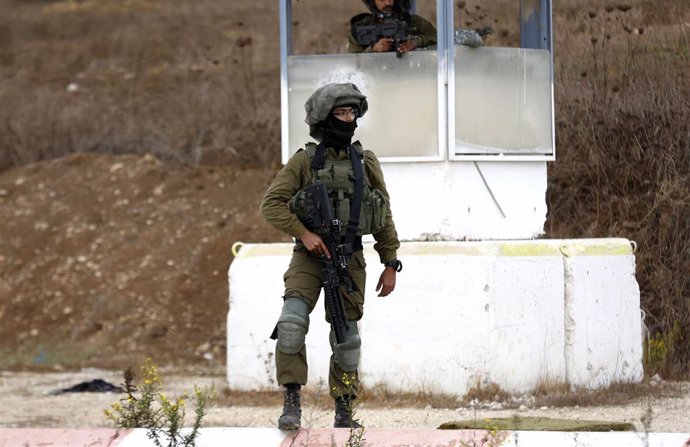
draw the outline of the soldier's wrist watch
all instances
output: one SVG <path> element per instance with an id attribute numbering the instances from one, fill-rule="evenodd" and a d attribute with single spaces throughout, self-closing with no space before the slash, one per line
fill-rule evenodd
<path id="1" fill-rule="evenodd" d="M 401 261 L 397 259 L 392 260 L 387 262 L 384 262 L 384 266 L 393 268 L 396 272 L 400 272 L 401 271 L 403 266 Z"/>

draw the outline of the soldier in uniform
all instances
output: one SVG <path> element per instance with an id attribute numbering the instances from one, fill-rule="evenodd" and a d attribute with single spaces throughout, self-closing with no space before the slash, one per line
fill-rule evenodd
<path id="1" fill-rule="evenodd" d="M 357 395 L 357 373 L 361 343 L 357 323 L 363 316 L 365 283 L 366 277 L 361 235 L 372 233 L 376 242 L 374 246 L 384 267 L 375 289 L 383 298 L 395 289 L 396 273 L 403 265 L 396 259 L 399 243 L 389 204 L 389 198 L 379 161 L 372 151 L 363 151 L 359 142 L 351 142 L 359 118 L 368 110 L 367 99 L 353 83 L 326 84 L 316 90 L 306 102 L 306 119 L 311 135 L 319 144 L 310 143 L 293 155 L 277 175 L 262 199 L 261 212 L 268 223 L 293 237 L 295 242 L 292 258 L 284 277 L 285 288 L 282 311 L 274 333 L 277 339 L 275 356 L 278 384 L 284 387 L 284 408 L 278 422 L 279 429 L 299 429 L 301 422 L 300 386 L 307 384 L 307 355 L 304 340 L 309 327 L 309 315 L 316 305 L 322 286 L 320 274 L 325 262 L 332 256 L 318 231 L 307 227 L 299 217 L 306 211 L 301 208 L 300 191 L 317 180 L 325 183 L 335 213 L 340 220 L 348 221 L 353 195 L 353 158 L 363 165 L 364 173 L 360 190 L 361 206 L 357 234 L 352 244 L 353 251 L 347 269 L 354 285 L 352 292 L 340 288 L 348 324 L 345 343 L 336 344 L 333 329 L 329 335 L 333 353 L 330 359 L 329 390 L 335 401 L 335 427 L 360 427 L 352 418 L 351 405 Z"/>
<path id="2" fill-rule="evenodd" d="M 437 31 L 433 24 L 420 16 L 409 14 L 409 0 L 362 0 L 371 13 L 363 13 L 352 17 L 350 21 L 352 32 L 349 37 L 348 52 L 355 53 L 368 51 L 379 52 L 397 51 L 402 54 L 420 48 L 436 45 L 437 41 Z M 401 20 L 407 23 L 411 34 L 408 40 L 402 41 L 396 49 L 393 40 L 389 38 L 382 38 L 377 42 L 368 47 L 364 47 L 358 43 L 354 35 L 355 28 L 360 25 L 372 25 L 381 22 L 385 19 Z"/>

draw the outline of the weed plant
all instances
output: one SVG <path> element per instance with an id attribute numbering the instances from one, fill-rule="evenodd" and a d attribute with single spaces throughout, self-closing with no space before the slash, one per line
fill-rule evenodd
<path id="1" fill-rule="evenodd" d="M 337 387 L 333 387 L 333 391 L 336 395 L 345 396 L 356 396 L 356 398 L 346 400 L 346 409 L 354 425 L 358 424 L 363 426 L 358 428 L 352 427 L 349 428 L 349 434 L 344 447 L 360 447 L 365 445 L 365 428 L 358 416 L 357 410 L 363 398 L 356 373 L 351 375 L 344 373 L 342 379 L 345 388 L 341 389 Z"/>
<path id="2" fill-rule="evenodd" d="M 185 420 L 187 394 L 171 401 L 162 391 L 162 384 L 155 365 L 149 357 L 142 366 L 142 383 L 138 389 L 134 384 L 135 375 L 131 368 L 125 369 L 123 387 L 126 397 L 111 405 L 110 409 L 103 410 L 106 418 L 119 428 L 146 428 L 148 437 L 152 440 L 157 447 L 175 447 L 180 446 L 191 447 L 195 445 L 203 419 L 214 397 L 214 388 L 204 388 L 194 387 L 194 410 L 195 414 L 191 429 L 187 431 L 182 430 Z"/>

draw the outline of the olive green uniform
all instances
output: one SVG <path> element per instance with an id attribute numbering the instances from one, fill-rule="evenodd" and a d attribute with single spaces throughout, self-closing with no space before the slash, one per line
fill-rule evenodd
<path id="1" fill-rule="evenodd" d="M 261 212 L 268 223 L 295 238 L 296 242 L 290 264 L 284 275 L 285 289 L 284 298 L 298 298 L 307 303 L 310 313 L 316 305 L 322 286 L 320 272 L 323 267 L 323 262 L 309 254 L 299 239 L 308 228 L 289 210 L 288 203 L 298 190 L 311 184 L 314 176 L 309 155 L 306 150 L 299 150 L 280 171 L 264 195 L 261 205 Z M 365 181 L 373 188 L 380 190 L 386 199 L 386 221 L 384 227 L 373 235 L 376 242 L 374 246 L 382 263 L 394 260 L 400 245 L 390 209 L 390 203 L 379 161 L 371 151 L 364 151 Z M 362 250 L 354 252 L 348 268 L 357 290 L 351 293 L 341 288 L 341 292 L 348 320 L 355 321 L 360 320 L 363 315 L 365 280 L 366 282 L 365 263 Z M 306 347 L 302 346 L 301 350 L 296 354 L 287 354 L 276 348 L 277 381 L 281 385 L 292 383 L 304 385 L 307 381 L 308 371 Z M 329 387 L 331 395 L 335 397 L 350 390 L 350 394 L 354 394 L 349 385 L 343 382 L 344 372 L 330 356 Z M 333 148 L 326 148 L 326 160 L 347 159 L 347 154 L 343 149 L 337 153 Z M 351 372 L 347 377 L 354 378 Z"/>

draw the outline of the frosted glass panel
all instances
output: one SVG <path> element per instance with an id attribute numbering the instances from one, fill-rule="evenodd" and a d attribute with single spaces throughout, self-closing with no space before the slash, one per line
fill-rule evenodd
<path id="1" fill-rule="evenodd" d="M 456 46 L 455 51 L 455 149 L 456 155 L 477 154 L 526 154 L 553 155 L 552 124 L 552 92 L 550 74 L 550 54 L 548 50 L 540 50 L 513 48 L 471 48 Z"/>
<path id="2" fill-rule="evenodd" d="M 305 114 L 304 103 L 317 87 L 330 82 L 352 82 L 358 86 L 369 102 L 369 111 L 359 120 L 354 140 L 362 140 L 364 148 L 374 151 L 379 157 L 426 157 L 439 155 L 437 72 L 437 51 L 416 51 L 399 58 L 393 53 L 374 53 L 297 56 L 288 56 L 289 152 L 290 156 L 309 141 L 313 141 L 308 132 L 308 126 L 304 123 Z"/>

